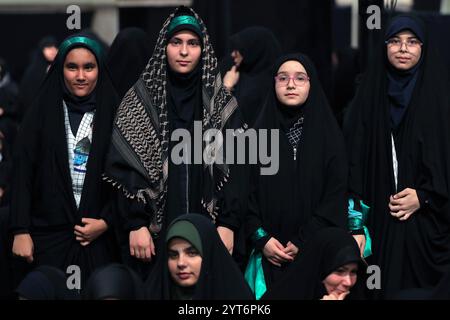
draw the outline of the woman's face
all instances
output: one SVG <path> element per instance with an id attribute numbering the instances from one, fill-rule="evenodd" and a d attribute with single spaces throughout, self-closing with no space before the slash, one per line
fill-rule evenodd
<path id="1" fill-rule="evenodd" d="M 170 240 L 168 247 L 168 266 L 171 277 L 176 284 L 182 287 L 189 287 L 195 285 L 198 281 L 200 275 L 202 263 L 202 258 L 198 250 L 193 247 L 191 243 L 181 238 L 174 238 Z"/>
<path id="2" fill-rule="evenodd" d="M 240 66 L 243 60 L 243 56 L 241 54 L 238 50 L 233 50 L 231 54 L 231 56 L 233 60 L 235 66 L 238 67 Z"/>
<path id="3" fill-rule="evenodd" d="M 286 106 L 295 106 L 302 105 L 308 98 L 310 87 L 309 77 L 303 65 L 299 61 L 291 60 L 282 64 L 278 70 L 275 81 L 275 89 L 277 98 L 279 102 Z"/>
<path id="4" fill-rule="evenodd" d="M 88 95 L 95 89 L 98 79 L 98 68 L 97 61 L 94 54 L 89 50 L 85 48 L 77 48 L 70 50 L 65 59 L 63 69 L 64 81 L 67 88 L 74 96 L 83 97 Z"/>
<path id="5" fill-rule="evenodd" d="M 339 295 L 345 292 L 349 292 L 350 290 L 355 284 L 357 280 L 357 275 L 358 267 L 356 263 L 349 263 L 339 268 L 327 276 L 323 282 L 328 294 L 333 294 Z"/>
<path id="6" fill-rule="evenodd" d="M 388 40 L 387 49 L 387 54 L 388 60 L 392 66 L 399 70 L 408 70 L 412 68 L 419 62 L 421 55 L 422 48 L 421 47 L 421 43 L 415 34 L 410 31 L 406 30 L 398 33 L 392 37 Z"/>
<path id="7" fill-rule="evenodd" d="M 166 48 L 167 60 L 170 67 L 174 72 L 185 74 L 193 71 L 198 64 L 200 60 L 202 48 L 201 47 L 201 43 L 199 37 L 194 33 L 190 31 L 186 30 L 182 30 L 174 35 L 169 40 Z"/>
<path id="8" fill-rule="evenodd" d="M 44 47 L 42 50 L 44 57 L 46 60 L 46 61 L 50 63 L 53 62 L 58 52 L 58 48 L 54 46 L 50 46 L 48 47 Z"/>

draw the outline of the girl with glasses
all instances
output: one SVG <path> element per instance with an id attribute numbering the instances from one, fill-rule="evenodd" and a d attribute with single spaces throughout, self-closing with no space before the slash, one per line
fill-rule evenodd
<path id="1" fill-rule="evenodd" d="M 274 143 L 278 143 L 279 169 L 275 175 L 259 175 L 259 165 L 254 167 L 251 174 L 251 190 L 247 220 L 247 233 L 252 243 L 253 250 L 246 272 L 246 278 L 258 298 L 279 279 L 286 269 L 304 249 L 304 244 L 320 229 L 331 226 L 345 227 L 346 222 L 345 205 L 345 198 L 347 175 L 347 165 L 345 153 L 344 140 L 329 106 L 317 76 L 316 70 L 309 58 L 301 54 L 292 54 L 281 57 L 276 63 L 272 75 L 272 87 L 267 97 L 261 116 L 256 123 L 256 128 L 274 130 L 280 134 Z"/>

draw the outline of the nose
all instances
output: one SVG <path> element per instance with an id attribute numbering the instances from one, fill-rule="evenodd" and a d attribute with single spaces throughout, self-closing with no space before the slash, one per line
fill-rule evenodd
<path id="1" fill-rule="evenodd" d="M 295 85 L 294 80 L 291 76 L 291 79 L 290 77 L 287 84 L 287 88 L 293 88 L 291 89 L 295 88 Z"/>
<path id="2" fill-rule="evenodd" d="M 186 267 L 186 260 L 183 254 L 182 254 L 178 256 L 177 264 L 178 268 L 182 269 Z"/>
<path id="3" fill-rule="evenodd" d="M 401 43 L 400 50 L 403 51 L 407 51 L 408 48 L 406 42 L 402 41 Z"/>
<path id="4" fill-rule="evenodd" d="M 342 280 L 341 284 L 347 288 L 347 289 L 351 287 L 352 286 L 352 282 L 351 275 L 345 275 Z"/>
<path id="5" fill-rule="evenodd" d="M 77 75 L 76 80 L 79 81 L 84 81 L 86 77 L 85 78 L 85 73 L 83 69 L 79 69 L 77 73 Z"/>
<path id="6" fill-rule="evenodd" d="M 183 43 L 180 49 L 180 55 L 184 57 L 188 55 L 187 44 L 185 43 Z"/>

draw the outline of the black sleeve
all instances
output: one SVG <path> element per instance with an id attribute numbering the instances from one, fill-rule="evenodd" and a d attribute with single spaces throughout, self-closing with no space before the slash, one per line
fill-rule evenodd
<path id="1" fill-rule="evenodd" d="M 123 228 L 128 232 L 140 229 L 141 227 L 150 225 L 151 218 L 151 214 L 147 212 L 145 204 L 136 200 L 126 198 L 122 192 L 118 190 L 117 195 L 117 207 L 118 213 L 120 217 L 123 222 Z"/>
<path id="2" fill-rule="evenodd" d="M 431 208 L 434 212 L 439 212 L 446 202 L 445 198 L 433 192 L 424 190 L 422 189 L 416 189 L 417 194 L 421 209 L 422 208 Z"/>
<path id="3" fill-rule="evenodd" d="M 113 205 L 112 192 L 108 192 L 109 196 L 107 201 L 103 207 L 99 215 L 99 218 L 104 220 L 108 226 L 108 228 L 111 228 L 115 223 L 115 221 L 113 211 Z"/>
<path id="4" fill-rule="evenodd" d="M 246 186 L 248 186 L 248 171 L 246 165 L 237 165 L 230 166 L 230 178 L 226 185 L 224 186 L 222 194 L 222 204 L 221 213 L 218 217 L 216 223 L 219 226 L 227 227 L 235 232 L 237 232 L 243 223 L 245 211 L 244 209 L 245 203 L 245 196 L 248 192 Z"/>
<path id="5" fill-rule="evenodd" d="M 23 233 L 28 233 L 31 226 L 31 221 L 30 214 L 32 203 L 33 182 L 35 177 L 37 156 L 39 154 L 41 134 L 39 129 L 41 126 L 39 112 L 38 108 L 30 109 L 22 124 L 18 135 L 13 157 L 14 161 L 13 166 L 11 190 L 11 208 L 9 224 L 10 231 L 13 235 Z"/>
<path id="6" fill-rule="evenodd" d="M 250 185 L 249 187 L 250 191 L 248 197 L 248 206 L 247 213 L 245 219 L 245 229 L 246 237 L 252 241 L 253 246 L 257 249 L 262 250 L 267 242 L 271 237 L 269 234 L 266 236 L 259 239 L 254 239 L 254 236 L 257 230 L 262 227 L 262 220 L 260 214 L 259 202 L 258 187 L 258 183 L 259 167 L 256 165 L 251 166 L 250 173 Z"/>
<path id="7" fill-rule="evenodd" d="M 233 164 L 229 164 L 230 173 L 228 182 L 225 184 L 220 196 L 221 204 L 221 208 L 220 213 L 216 221 L 217 225 L 229 228 L 235 232 L 237 232 L 243 223 L 245 214 L 245 210 L 248 191 L 248 179 L 249 181 L 248 165 L 237 163 L 237 156 L 239 151 L 236 144 L 233 144 L 234 152 L 234 160 Z M 228 121 L 224 128 L 225 129 L 222 133 L 224 138 L 223 148 L 226 149 L 228 136 L 225 130 L 230 129 L 235 130 L 243 126 L 242 115 L 239 109 L 237 109 Z M 236 142 L 235 136 L 233 136 L 234 142 Z M 224 157 L 226 157 L 226 153 L 225 151 Z"/>

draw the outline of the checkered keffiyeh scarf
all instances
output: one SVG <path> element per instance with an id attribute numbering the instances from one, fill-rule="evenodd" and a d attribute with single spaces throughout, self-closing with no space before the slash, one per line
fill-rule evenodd
<path id="1" fill-rule="evenodd" d="M 154 212 L 153 224 L 161 227 L 166 198 L 168 175 L 169 131 L 167 93 L 166 35 L 168 27 L 176 12 L 168 17 L 161 30 L 152 56 L 136 84 L 127 92 L 118 109 L 114 125 L 113 139 L 112 143 L 117 150 L 122 150 L 128 165 L 132 168 L 139 167 L 141 175 L 145 175 L 149 185 L 132 193 L 129 186 L 106 174 L 105 179 L 123 191 L 126 196 L 146 203 L 150 202 Z M 201 19 L 191 8 L 190 10 L 199 23 L 202 33 L 202 90 L 203 112 L 202 124 L 203 132 L 209 129 L 215 129 L 222 130 L 237 107 L 237 102 L 223 87 L 215 55 L 205 25 Z M 205 187 L 202 204 L 214 220 L 218 216 L 217 199 L 217 193 L 227 181 L 229 174 L 228 165 L 215 163 L 211 165 L 203 165 Z M 213 154 L 217 153 L 223 147 L 219 145 Z"/>

